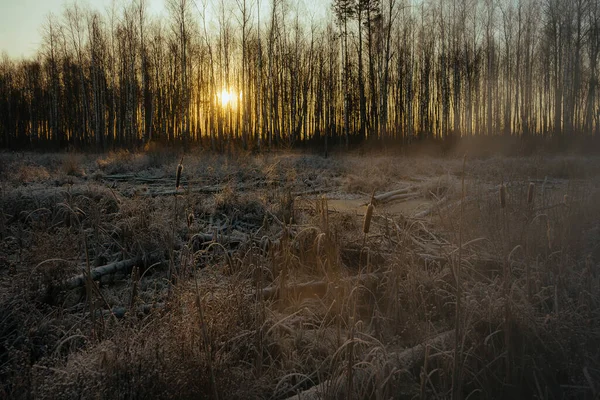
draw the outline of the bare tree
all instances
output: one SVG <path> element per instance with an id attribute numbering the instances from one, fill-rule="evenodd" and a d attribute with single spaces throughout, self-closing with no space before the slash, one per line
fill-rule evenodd
<path id="1" fill-rule="evenodd" d="M 344 129 L 345 144 L 347 149 L 349 143 L 349 110 L 350 104 L 349 84 L 351 71 L 350 70 L 348 47 L 348 27 L 349 21 L 355 16 L 355 5 L 353 0 L 334 0 L 332 6 L 340 32 L 342 39 L 340 42 L 342 46 L 341 50 L 343 62 L 343 85 Z"/>
<path id="2" fill-rule="evenodd" d="M 151 140 L 192 145 L 209 139 L 213 149 L 229 149 L 238 143 L 244 148 L 271 148 L 314 140 L 328 147 L 372 138 L 405 143 L 414 138 L 438 138 L 453 135 L 571 135 L 599 133 L 598 68 L 600 48 L 599 5 L 591 0 L 462 0 L 404 3 L 397 0 L 336 0 L 331 2 L 331 13 L 318 23 L 304 18 L 305 11 L 288 0 L 265 2 L 249 0 L 168 0 L 168 20 L 152 17 L 147 0 L 133 0 L 121 7 L 115 0 L 103 15 L 74 3 L 66 7 L 61 21 L 50 15 L 42 30 L 43 40 L 39 53 L 25 61 L 16 62 L 3 58 L 0 79 L 0 136 L 4 145 L 40 146 L 51 143 L 59 146 L 134 147 Z M 224 89 L 232 98 L 230 103 L 219 100 Z"/>

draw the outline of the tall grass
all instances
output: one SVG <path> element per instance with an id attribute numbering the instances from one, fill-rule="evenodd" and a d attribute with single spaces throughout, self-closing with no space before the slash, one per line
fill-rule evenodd
<path id="1" fill-rule="evenodd" d="M 186 159 L 184 180 L 182 163 L 170 156 L 168 166 L 151 177 L 171 189 L 186 187 L 185 195 L 147 197 L 129 189 L 133 181 L 118 182 L 107 189 L 100 180 L 90 183 L 75 175 L 68 197 L 42 187 L 35 197 L 23 189 L 11 189 L 1 197 L 6 235 L 1 245 L 10 267 L 0 269 L 3 292 L 0 307 L 0 394 L 10 398 L 255 398 L 283 399 L 302 393 L 303 398 L 422 398 L 589 397 L 597 395 L 600 366 L 594 350 L 599 344 L 600 277 L 597 272 L 600 194 L 593 179 L 565 181 L 550 175 L 540 191 L 533 182 L 543 182 L 549 163 L 539 164 L 537 172 L 523 173 L 520 165 L 506 165 L 504 160 L 426 160 L 415 162 L 376 160 L 390 174 L 376 183 L 392 186 L 420 174 L 422 180 L 411 180 L 425 205 L 436 209 L 425 217 L 389 212 L 385 205 L 366 208 L 365 216 L 336 210 L 328 200 L 346 185 L 345 177 L 356 173 L 357 192 L 364 192 L 376 170 L 354 170 L 361 158 L 316 160 L 288 155 L 246 162 L 251 174 L 234 163 Z M 60 291 L 60 281 L 99 260 L 123 259 L 152 252 L 163 255 L 166 261 L 90 282 L 87 291 Z M 296 195 L 312 190 L 302 185 L 323 178 L 338 185 L 324 196 Z M 506 166 L 502 190 L 496 172 L 484 172 L 499 164 Z M 38 295 L 46 285 L 55 288 L 43 299 Z M 118 317 L 109 311 L 117 307 L 127 310 Z M 245 185 L 254 176 L 260 182 L 249 189 Z M 52 240 L 74 246 L 47 244 Z M 44 279 L 54 273 L 65 278 Z M 343 192 L 342 196 L 369 195 Z M 188 218 L 178 218 L 184 208 Z M 219 190 L 193 191 L 201 187 Z"/>

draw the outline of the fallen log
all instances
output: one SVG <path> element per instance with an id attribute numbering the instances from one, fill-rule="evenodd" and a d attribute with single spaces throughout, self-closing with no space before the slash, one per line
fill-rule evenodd
<path id="1" fill-rule="evenodd" d="M 414 214 L 413 218 L 423 218 L 427 216 L 433 212 L 434 210 L 439 208 L 447 201 L 447 197 L 444 197 L 438 201 L 429 208 Z"/>
<path id="2" fill-rule="evenodd" d="M 413 218 L 421 218 L 426 216 L 430 214 L 434 211 L 438 211 L 441 213 L 445 211 L 454 207 L 459 207 L 462 203 L 467 204 L 470 202 L 477 200 L 477 196 L 468 196 L 463 199 L 459 199 L 450 203 L 442 204 L 447 202 L 445 197 L 429 209 L 421 212 L 414 215 Z"/>
<path id="3" fill-rule="evenodd" d="M 119 182 L 131 182 L 153 184 L 163 184 L 167 185 L 172 183 L 175 181 L 174 177 L 165 176 L 155 177 L 149 177 L 139 176 L 132 174 L 117 174 L 115 175 L 106 175 L 102 177 L 105 180 Z M 182 183 L 187 184 L 206 184 L 206 182 L 202 180 L 192 180 L 182 179 Z"/>
<path id="4" fill-rule="evenodd" d="M 392 193 L 392 194 L 383 198 L 378 200 L 376 195 L 373 199 L 375 205 L 380 204 L 384 204 L 399 200 L 406 201 L 416 199 L 422 197 L 419 193 L 413 192 L 404 192 L 396 193 L 394 192 L 389 192 L 388 194 Z M 368 202 L 361 204 L 362 206 L 366 206 L 370 203 Z"/>
<path id="5" fill-rule="evenodd" d="M 408 370 L 413 368 L 424 359 L 427 352 L 427 347 L 432 348 L 442 351 L 446 351 L 450 349 L 454 341 L 454 330 L 442 333 L 427 341 L 405 350 L 398 352 L 389 353 L 386 360 L 383 360 L 384 370 Z M 327 398 L 348 398 L 347 387 L 348 380 L 346 375 L 342 375 L 320 383 L 293 396 L 287 398 L 286 400 L 317 400 Z M 374 374 L 370 373 L 364 369 L 355 369 L 353 374 L 352 387 L 357 388 L 365 387 Z"/>
<path id="6" fill-rule="evenodd" d="M 406 201 L 415 199 L 421 197 L 419 194 L 413 193 L 409 193 L 411 194 L 400 194 L 389 197 L 385 200 L 385 204 L 390 202 L 400 200 Z"/>
<path id="7" fill-rule="evenodd" d="M 207 185 L 200 182 L 197 183 L 193 181 L 183 181 L 185 187 L 178 190 L 174 188 L 172 189 L 167 189 L 167 187 L 157 188 L 159 190 L 150 191 L 143 195 L 152 197 L 161 196 L 168 196 L 178 194 L 194 193 L 201 194 L 212 194 L 219 193 L 226 189 L 230 185 L 229 183 L 225 184 Z M 261 182 L 251 181 L 249 182 L 242 182 L 236 183 L 234 187 L 236 191 L 241 191 L 259 188 Z M 194 185 L 191 188 L 186 185 Z M 175 182 L 173 179 L 173 188 Z"/>
<path id="8" fill-rule="evenodd" d="M 132 269 L 135 265 L 142 265 L 145 261 L 143 257 L 139 257 L 135 258 L 112 263 L 92 269 L 90 273 L 92 280 L 99 280 L 102 276 L 115 273 L 119 271 L 124 271 Z M 83 273 L 66 280 L 62 286 L 64 289 L 69 290 L 84 286 L 86 282 L 86 274 Z M 157 260 L 156 259 L 147 260 L 150 264 Z"/>
<path id="9" fill-rule="evenodd" d="M 410 194 L 414 192 L 415 188 L 411 186 L 408 187 L 380 194 L 373 197 L 375 204 L 384 202 L 389 200 L 389 198 L 400 195 L 405 195 Z"/>
<path id="10" fill-rule="evenodd" d="M 103 176 L 103 179 L 107 180 L 118 181 L 127 181 L 132 179 L 136 179 L 134 174 L 113 174 L 111 175 L 107 175 Z"/>
<path id="11" fill-rule="evenodd" d="M 197 187 L 190 189 L 172 189 L 157 191 L 151 191 L 143 195 L 153 197 L 160 196 L 169 196 L 177 194 L 191 193 L 206 194 L 212 194 L 221 192 L 224 188 L 224 186 L 205 186 L 201 187 Z"/>

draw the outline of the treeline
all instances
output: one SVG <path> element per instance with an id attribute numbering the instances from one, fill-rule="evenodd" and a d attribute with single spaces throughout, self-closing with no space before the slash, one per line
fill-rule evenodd
<path id="1" fill-rule="evenodd" d="M 215 0 L 211 3 L 189 0 L 166 0 L 167 17 L 151 16 L 146 0 L 132 0 L 103 11 L 84 9 L 76 3 L 68 5 L 61 16 L 50 15 L 42 29 L 42 44 L 34 58 L 15 61 L 4 55 L 0 61 L 0 143 L 2 147 L 35 146 L 115 148 L 137 146 L 151 142 L 209 146 L 217 150 L 234 143 L 245 148 L 288 146 L 301 142 L 341 143 L 370 140 L 404 143 L 416 139 L 482 135 L 600 136 L 600 104 L 597 93 L 600 45 L 600 3 L 596 0 L 334 0 L 324 18 L 309 18 L 310 12 L 291 0 Z"/>

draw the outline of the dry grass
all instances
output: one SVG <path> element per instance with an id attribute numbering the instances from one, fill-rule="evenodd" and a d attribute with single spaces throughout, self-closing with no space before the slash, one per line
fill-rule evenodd
<path id="1" fill-rule="evenodd" d="M 372 160 L 352 156 L 323 158 L 285 153 L 257 156 L 186 155 L 178 192 L 173 192 L 180 155 L 149 149 L 145 154 L 112 153 L 105 156 L 0 154 L 0 165 L 11 165 L 2 179 L 0 265 L 0 398 L 169 398 L 284 399 L 316 386 L 326 398 L 449 398 L 453 391 L 453 373 L 457 373 L 461 384 L 454 383 L 455 398 L 593 398 L 598 395 L 600 332 L 600 191 L 598 187 L 599 159 L 578 157 L 468 159 L 463 173 L 462 159 L 380 157 Z M 433 209 L 423 218 L 365 207 L 362 214 L 332 211 L 326 199 L 363 193 L 365 205 L 374 194 L 409 186 Z M 88 284 L 87 293 L 81 289 L 65 290 L 62 283 L 89 263 L 91 267 L 142 256 L 148 261 L 133 272 L 125 270 Z M 457 344 L 443 341 L 427 342 L 442 332 L 458 332 Z M 414 345 L 417 360 L 399 359 L 397 355 Z M 456 314 L 457 293 L 460 298 L 460 315 Z"/>

